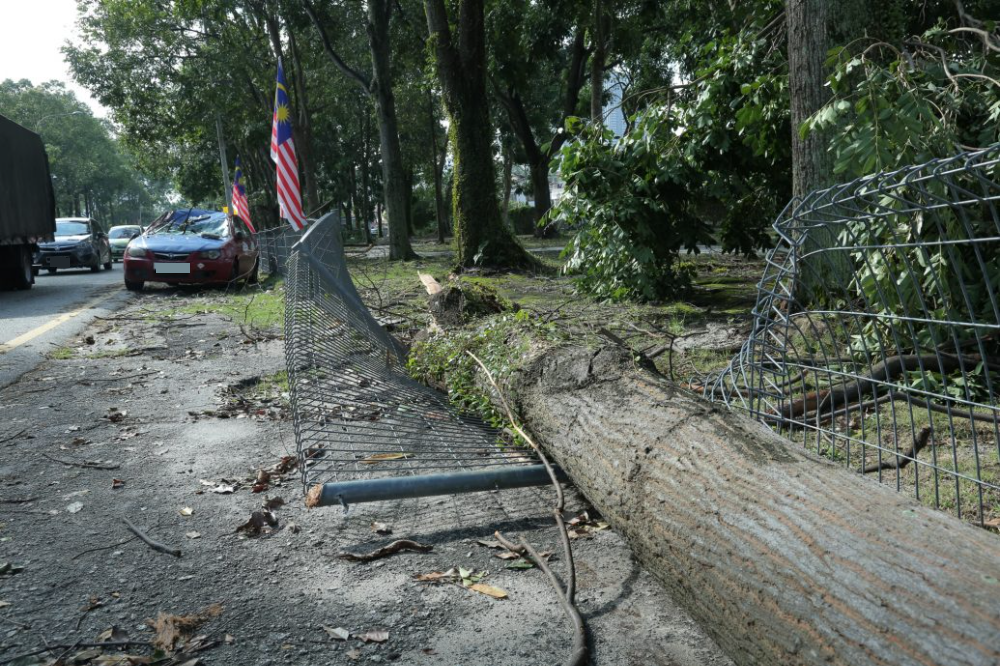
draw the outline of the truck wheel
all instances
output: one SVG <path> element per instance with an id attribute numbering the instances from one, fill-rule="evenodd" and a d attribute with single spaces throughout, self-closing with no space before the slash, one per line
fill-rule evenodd
<path id="1" fill-rule="evenodd" d="M 144 282 L 140 281 L 136 282 L 125 279 L 124 283 L 127 290 L 134 292 L 141 292 L 144 288 Z"/>
<path id="2" fill-rule="evenodd" d="M 58 269 L 54 268 L 46 268 L 47 272 L 51 275 L 56 273 Z"/>
<path id="3" fill-rule="evenodd" d="M 32 257 L 28 247 L 17 245 L 12 245 L 0 248 L 0 288 L 10 288 L 18 290 L 30 289 L 33 283 Z"/>

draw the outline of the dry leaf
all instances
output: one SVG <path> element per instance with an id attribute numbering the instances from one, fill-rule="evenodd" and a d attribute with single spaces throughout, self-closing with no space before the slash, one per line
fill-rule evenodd
<path id="1" fill-rule="evenodd" d="M 3 608 L 8 607 L 12 605 L 11 602 L 4 601 L 0 601 L 0 608 Z"/>
<path id="2" fill-rule="evenodd" d="M 993 528 L 1000 529 L 1000 518 L 996 518 L 984 521 L 984 526 Z"/>
<path id="3" fill-rule="evenodd" d="M 482 594 L 498 599 L 506 599 L 508 596 L 506 592 L 499 588 L 481 583 L 477 583 L 470 586 L 468 589 L 473 590 Z"/>
<path id="4" fill-rule="evenodd" d="M 114 625 L 102 632 L 97 637 L 97 642 L 120 641 L 128 640 L 128 633 L 120 629 L 115 625 Z"/>
<path id="5" fill-rule="evenodd" d="M 422 582 L 436 582 L 455 577 L 455 571 L 452 569 L 446 572 L 433 572 L 425 574 L 420 574 L 415 576 L 415 580 Z"/>
<path id="6" fill-rule="evenodd" d="M 235 492 L 235 487 L 231 485 L 220 484 L 212 488 L 210 492 L 217 494 L 230 494 Z"/>
<path id="7" fill-rule="evenodd" d="M 347 652 L 346 655 L 349 659 L 353 660 L 357 660 L 363 655 L 359 650 L 355 648 Z"/>
<path id="8" fill-rule="evenodd" d="M 365 464 L 375 464 L 379 462 L 408 459 L 414 457 L 414 453 L 402 452 L 397 453 L 385 453 L 373 454 L 362 460 L 361 462 Z"/>
<path id="9" fill-rule="evenodd" d="M 266 527 L 275 527 L 278 523 L 278 518 L 267 509 L 258 510 L 253 512 L 247 522 L 237 528 L 235 532 L 243 532 L 250 536 L 259 536 Z"/>
<path id="10" fill-rule="evenodd" d="M 73 514 L 77 513 L 82 510 L 83 506 L 82 502 L 73 502 L 65 508 L 69 513 Z"/>
<path id="11" fill-rule="evenodd" d="M 224 642 L 225 644 L 230 645 L 234 643 L 235 642 L 235 638 L 231 635 L 227 633 L 224 637 Z"/>
<path id="12" fill-rule="evenodd" d="M 193 515 L 194 511 L 191 507 L 185 507 L 178 511 L 181 516 L 189 516 Z"/>
<path id="13" fill-rule="evenodd" d="M 384 643 L 389 639 L 389 635 L 387 631 L 369 631 L 356 637 L 366 644 L 372 642 L 377 643 Z"/>
<path id="14" fill-rule="evenodd" d="M 390 526 L 386 523 L 380 522 L 372 522 L 371 525 L 372 530 L 378 534 L 383 535 L 388 535 L 392 534 L 392 530 Z"/>
<path id="15" fill-rule="evenodd" d="M 223 610 L 222 604 L 212 604 L 197 614 L 182 616 L 160 612 L 155 621 L 146 621 L 156 633 L 152 642 L 154 646 L 168 652 L 173 650 L 178 641 L 187 637 L 194 633 L 196 629 L 209 620 L 221 614 Z"/>
<path id="16" fill-rule="evenodd" d="M 342 627 L 333 628 L 325 625 L 321 626 L 331 638 L 341 641 L 347 641 L 350 637 L 350 632 Z"/>
<path id="17" fill-rule="evenodd" d="M 115 477 L 112 481 L 112 489 L 119 489 L 123 487 L 124 487 L 125 483 L 124 481 L 116 478 Z"/>
<path id="18" fill-rule="evenodd" d="M 266 498 L 262 505 L 265 510 L 271 511 L 275 509 L 279 508 L 285 504 L 284 499 L 280 497 L 270 498 L 271 499 Z"/>
<path id="19" fill-rule="evenodd" d="M 200 533 L 196 531 L 190 531 L 185 534 L 186 537 L 190 539 L 196 539 L 201 537 L 201 533 Z"/>
<path id="20" fill-rule="evenodd" d="M 496 549 L 500 549 L 505 548 L 499 541 L 481 540 L 477 540 L 476 543 L 484 547 Z"/>

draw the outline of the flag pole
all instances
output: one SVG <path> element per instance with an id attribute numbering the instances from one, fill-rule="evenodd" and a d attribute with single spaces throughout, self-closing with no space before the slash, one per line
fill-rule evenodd
<path id="1" fill-rule="evenodd" d="M 226 151 L 226 146 L 223 138 L 221 118 L 217 113 L 216 120 L 217 138 L 218 142 L 223 181 L 223 190 L 225 194 L 227 209 L 231 215 L 232 213 L 231 186 L 229 176 L 228 161 Z"/>

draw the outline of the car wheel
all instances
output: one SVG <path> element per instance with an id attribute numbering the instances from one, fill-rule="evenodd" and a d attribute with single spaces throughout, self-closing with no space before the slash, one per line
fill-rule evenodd
<path id="1" fill-rule="evenodd" d="M 55 274 L 57 271 L 57 269 L 55 268 L 47 268 L 47 272 L 51 275 L 51 274 Z"/>
<path id="2" fill-rule="evenodd" d="M 101 269 L 101 265 L 102 264 L 98 263 L 90 267 L 91 272 L 98 273 Z M 100 261 L 98 258 L 98 262 Z"/>
<path id="3" fill-rule="evenodd" d="M 32 266 L 31 270 L 32 274 L 33 277 L 38 276 L 40 272 L 40 268 L 35 266 Z"/>
<path id="4" fill-rule="evenodd" d="M 141 292 L 144 288 L 144 282 L 140 281 L 131 281 L 126 279 L 124 282 L 125 286 L 128 291 L 137 292 Z"/>
<path id="5" fill-rule="evenodd" d="M 113 266 L 113 258 L 109 249 L 107 255 L 107 260 L 104 264 L 104 270 L 112 270 Z"/>

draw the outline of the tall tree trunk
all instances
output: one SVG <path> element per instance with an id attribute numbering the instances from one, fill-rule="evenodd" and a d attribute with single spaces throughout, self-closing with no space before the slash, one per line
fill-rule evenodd
<path id="1" fill-rule="evenodd" d="M 407 189 L 399 137 L 391 69 L 389 26 L 394 5 L 393 0 L 368 0 L 368 16 L 367 31 L 371 54 L 373 75 L 370 88 L 375 99 L 378 113 L 382 163 L 384 202 L 389 219 L 390 245 L 390 260 L 403 260 L 417 257 L 410 243 L 408 225 L 410 221 L 407 212 Z"/>
<path id="2" fill-rule="evenodd" d="M 591 119 L 596 124 L 603 124 L 603 100 L 605 71 L 607 52 L 608 28 L 608 20 L 606 14 L 605 0 L 593 0 L 593 23 L 592 50 L 590 74 L 591 92 Z"/>
<path id="3" fill-rule="evenodd" d="M 512 230 L 516 235 L 516 231 L 511 226 L 509 213 L 512 188 L 513 152 L 509 142 L 505 140 L 502 144 L 503 150 L 502 156 L 503 160 L 502 193 L 502 218 L 503 224 Z"/>
<path id="4" fill-rule="evenodd" d="M 295 38 L 293 31 L 289 25 L 288 31 L 289 39 L 289 45 L 294 65 L 293 74 L 296 84 L 296 92 L 298 104 L 298 124 L 293 127 L 293 131 L 298 131 L 299 137 L 296 141 L 297 156 L 303 167 L 303 180 L 305 188 L 305 197 L 307 208 L 306 213 L 317 210 L 320 206 L 317 181 L 314 161 L 312 157 L 312 148 L 313 138 L 307 88 L 299 50 Z"/>
<path id="5" fill-rule="evenodd" d="M 452 32 L 444 0 L 424 0 L 425 13 L 435 50 L 437 69 L 449 118 L 454 160 L 454 188 L 453 219 L 456 241 L 456 260 L 461 267 L 470 267 L 477 264 L 502 268 L 533 267 L 537 263 L 502 223 L 497 197 L 489 105 L 486 88 L 486 55 L 484 13 L 484 0 L 458 0 L 455 36 Z"/>
<path id="6" fill-rule="evenodd" d="M 394 0 L 370 0 L 367 4 L 367 15 L 366 28 L 371 56 L 373 76 L 370 81 L 360 72 L 348 66 L 335 50 L 323 25 L 310 0 L 303 0 L 304 7 L 320 35 L 325 50 L 337 68 L 346 76 L 356 81 L 365 92 L 375 100 L 378 118 L 382 162 L 384 203 L 389 216 L 390 238 L 390 260 L 404 260 L 418 257 L 411 246 L 406 226 L 403 163 L 400 145 L 391 71 L 391 44 L 389 30 Z"/>
<path id="7" fill-rule="evenodd" d="M 786 5 L 791 123 L 793 197 L 801 199 L 813 191 L 832 185 L 834 180 L 832 155 L 828 152 L 829 135 L 822 131 L 811 131 L 803 138 L 800 132 L 800 126 L 830 100 L 830 92 L 827 86 L 826 54 L 833 45 L 830 31 L 835 31 L 838 39 L 851 40 L 853 29 L 863 32 L 865 0 L 787 0 Z M 801 304 L 817 303 L 850 283 L 851 261 L 846 252 L 828 252 L 817 254 L 820 249 L 837 245 L 837 229 L 832 226 L 817 226 L 808 231 L 801 252 L 807 258 L 798 264 L 798 281 L 794 294 Z"/>
<path id="8" fill-rule="evenodd" d="M 407 231 L 410 236 L 415 236 L 415 228 L 413 216 L 413 189 L 414 175 L 412 169 L 406 169 L 404 173 L 405 201 L 405 212 Z"/>
<path id="9" fill-rule="evenodd" d="M 442 173 L 444 165 L 444 156 L 439 158 L 438 136 L 439 126 L 438 120 L 434 111 L 435 107 L 432 93 L 428 93 L 428 113 L 431 142 L 430 147 L 431 164 L 434 182 L 435 208 L 439 243 L 444 244 L 446 240 L 448 223 L 442 188 Z"/>

